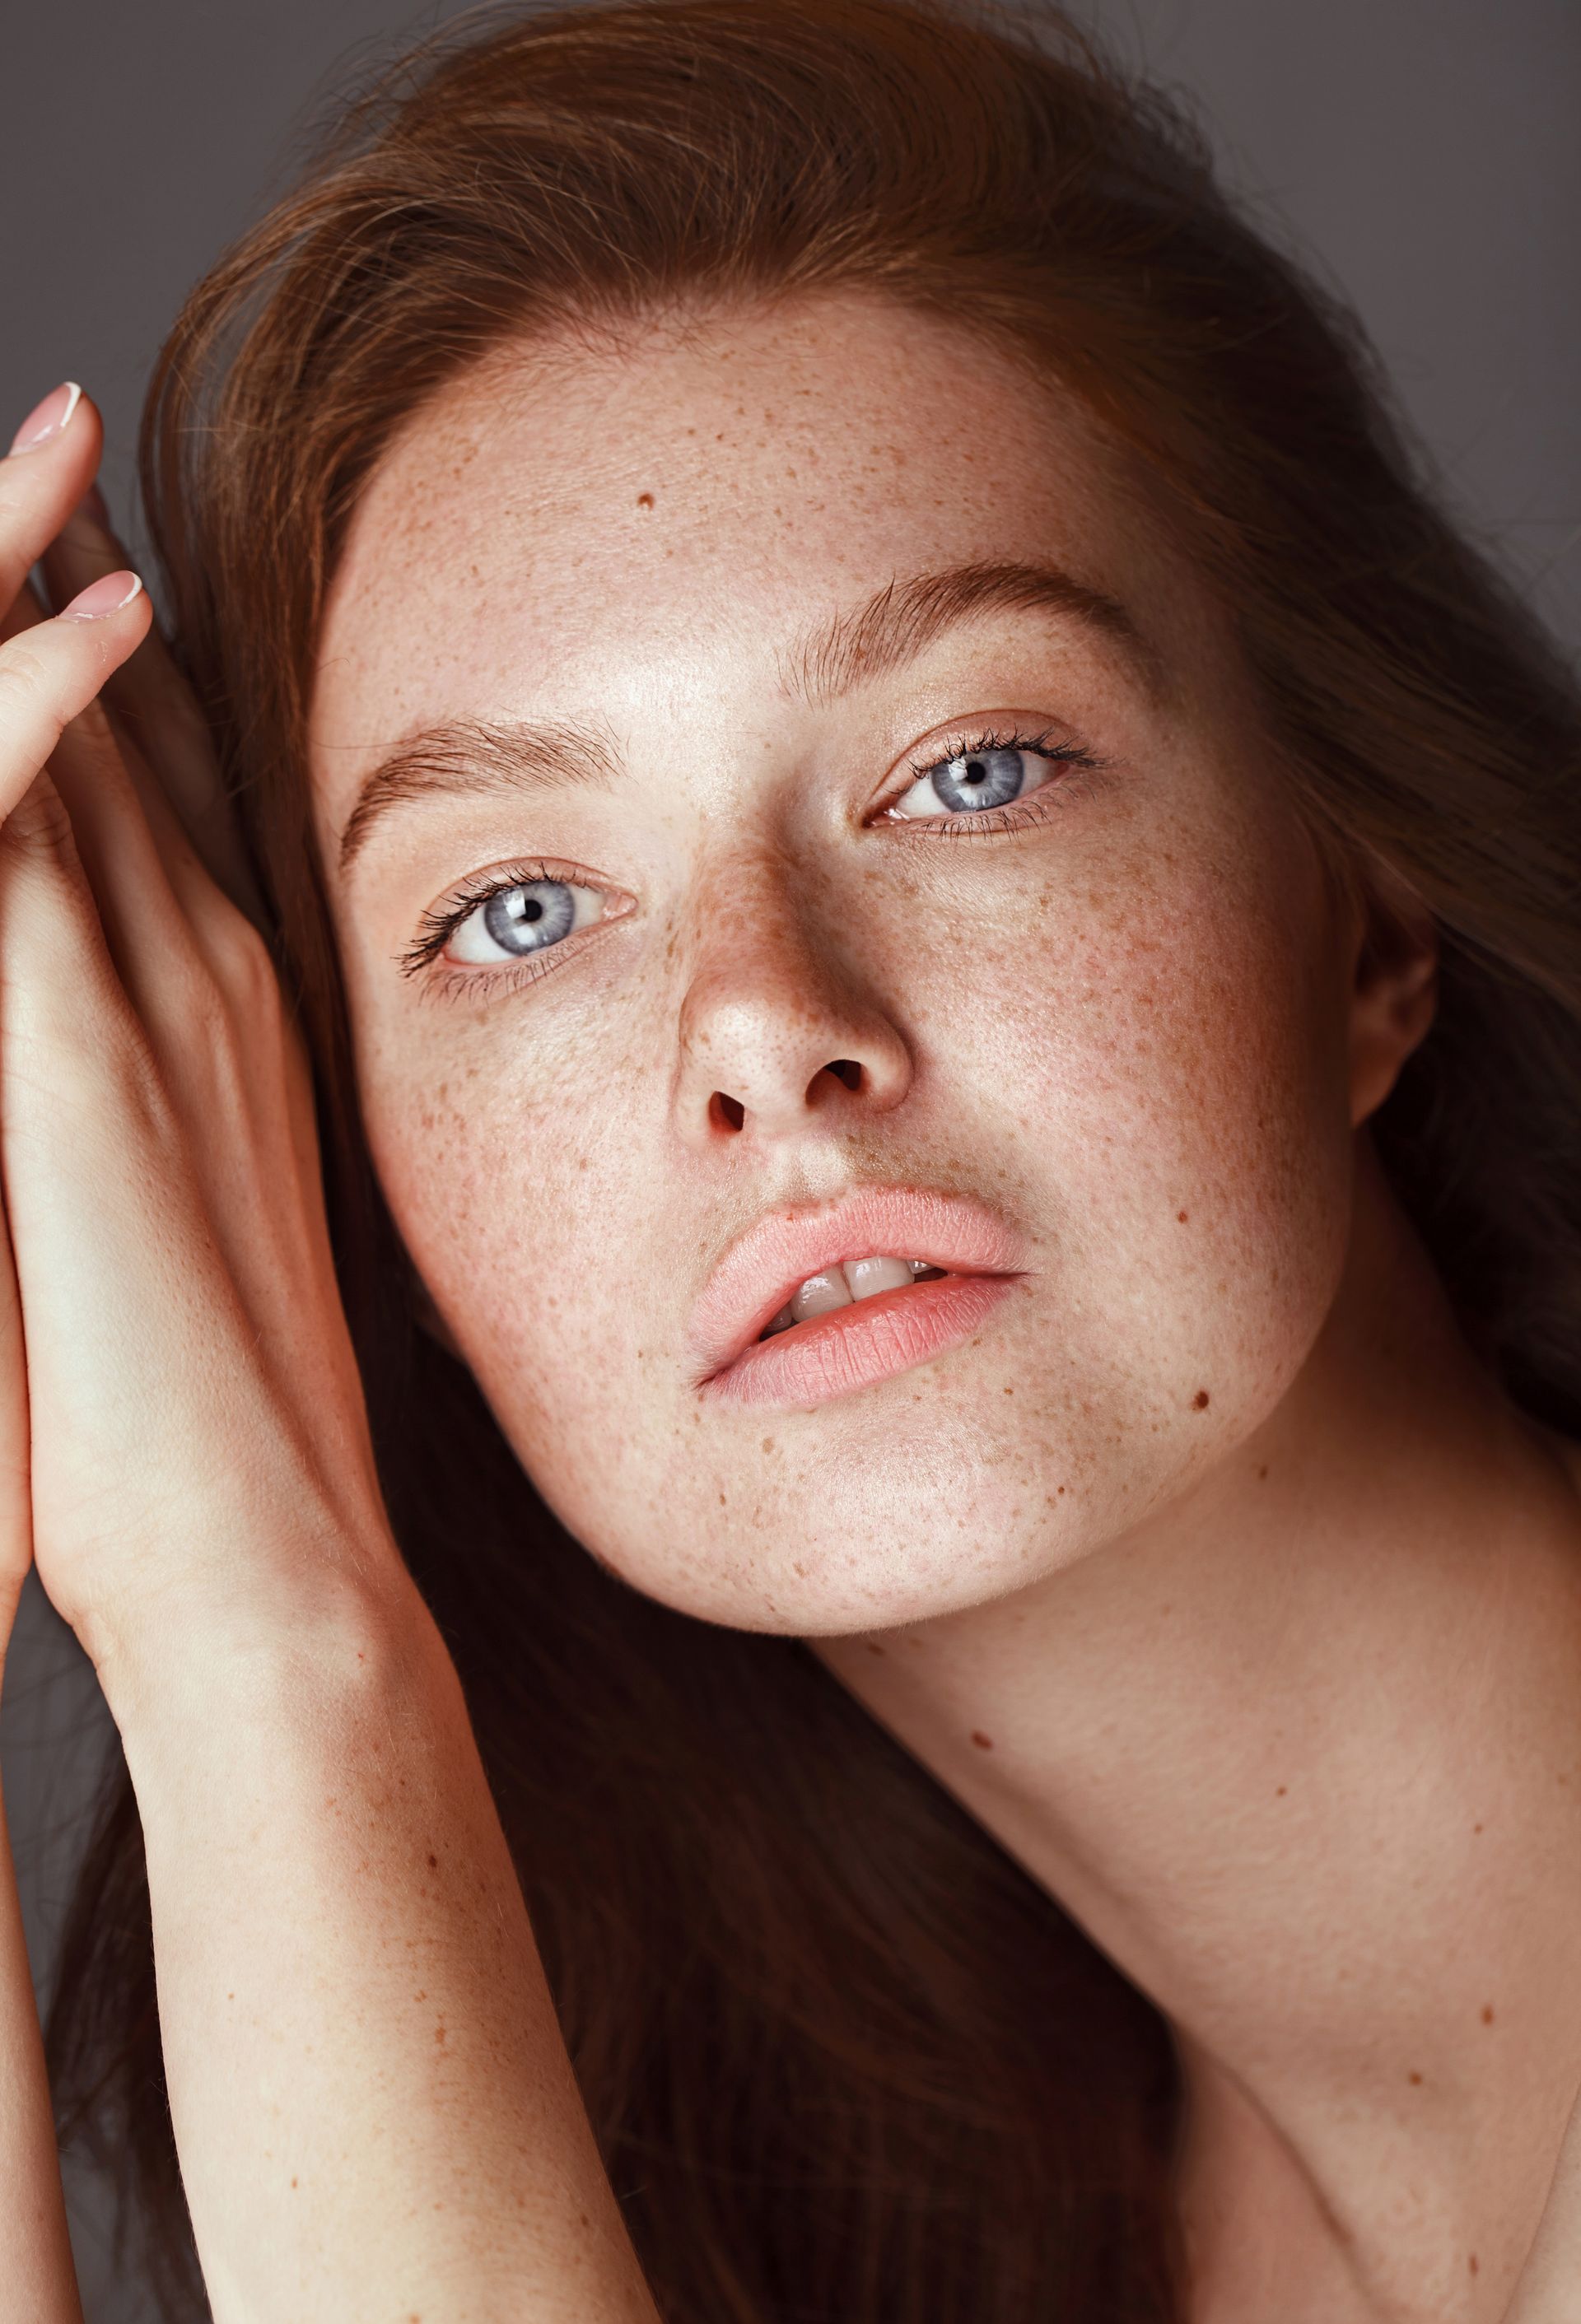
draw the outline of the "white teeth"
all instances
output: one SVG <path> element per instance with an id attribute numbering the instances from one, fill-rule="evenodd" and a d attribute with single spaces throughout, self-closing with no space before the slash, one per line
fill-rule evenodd
<path id="1" fill-rule="evenodd" d="M 827 1315 L 835 1307 L 848 1307 L 851 1304 L 851 1286 L 846 1282 L 845 1268 L 832 1267 L 823 1275 L 809 1275 L 790 1303 L 790 1321 L 794 1323 L 805 1323 L 810 1315 Z"/>
<path id="2" fill-rule="evenodd" d="M 937 1277 L 946 1271 L 928 1261 L 873 1255 L 809 1276 L 785 1306 L 772 1319 L 761 1336 L 766 1337 L 817 1316 L 893 1288 L 905 1287 L 922 1277 Z"/>
<path id="3" fill-rule="evenodd" d="M 914 1278 L 912 1265 L 906 1260 L 889 1257 L 871 1257 L 846 1262 L 844 1270 L 853 1301 L 859 1301 L 890 1289 L 911 1286 Z"/>

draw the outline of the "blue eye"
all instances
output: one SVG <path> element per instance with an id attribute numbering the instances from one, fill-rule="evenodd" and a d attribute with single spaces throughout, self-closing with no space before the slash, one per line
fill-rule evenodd
<path id="1" fill-rule="evenodd" d="M 448 947 L 451 959 L 471 965 L 487 965 L 521 958 L 547 948 L 600 917 L 601 891 L 551 879 L 538 879 L 501 887 L 483 898 L 450 925 Z"/>
<path id="2" fill-rule="evenodd" d="M 465 968 L 501 968 L 512 961 L 524 961 L 606 918 L 610 897 L 604 889 L 583 887 L 571 880 L 557 880 L 546 866 L 514 866 L 513 872 L 482 872 L 461 894 L 423 914 L 415 942 L 396 957 L 402 976 L 417 976 L 432 964 L 449 964 Z"/>
<path id="3" fill-rule="evenodd" d="M 1033 744 L 985 742 L 916 771 L 919 777 L 889 811 L 902 819 L 986 811 L 1007 806 L 1048 784 L 1060 762 L 1082 756 L 1070 749 L 1051 750 Z"/>

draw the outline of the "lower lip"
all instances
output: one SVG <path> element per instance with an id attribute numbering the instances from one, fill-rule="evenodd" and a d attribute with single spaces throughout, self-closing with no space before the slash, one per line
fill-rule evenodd
<path id="1" fill-rule="evenodd" d="M 806 1407 L 831 1400 L 911 1369 L 968 1337 L 984 1323 L 1019 1277 L 948 1275 L 861 1300 L 754 1343 L 733 1364 L 707 1381 L 702 1393 L 720 1402 L 754 1406 Z"/>

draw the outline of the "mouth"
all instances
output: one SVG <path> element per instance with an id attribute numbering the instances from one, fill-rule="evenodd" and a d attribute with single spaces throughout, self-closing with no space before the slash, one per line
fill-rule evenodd
<path id="1" fill-rule="evenodd" d="M 917 1365 L 973 1332 L 1023 1274 L 1019 1246 L 1002 1220 L 975 1201 L 927 1191 L 887 1187 L 856 1191 L 834 1205 L 772 1213 L 739 1238 L 716 1268 L 694 1311 L 690 1338 L 698 1391 L 710 1400 L 781 1406 L 813 1405 Z"/>
<path id="2" fill-rule="evenodd" d="M 909 1289 L 916 1282 L 942 1278 L 948 1271 L 922 1259 L 902 1259 L 883 1256 L 871 1256 L 853 1259 L 809 1276 L 758 1335 L 759 1342 L 783 1332 L 794 1330 L 827 1314 L 898 1289 Z"/>

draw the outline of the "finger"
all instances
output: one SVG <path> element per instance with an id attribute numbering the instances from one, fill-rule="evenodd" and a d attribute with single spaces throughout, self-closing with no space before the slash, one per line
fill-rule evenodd
<path id="1" fill-rule="evenodd" d="M 140 642 L 152 619 L 147 599 L 136 575 L 125 570 L 97 580 L 58 614 L 10 636 L 0 648 L 0 819 L 13 810 L 60 742 L 64 728 L 94 700 L 109 671 Z"/>
<path id="2" fill-rule="evenodd" d="M 226 1314 L 219 1254 L 205 1233 L 191 1187 L 189 1155 L 144 1038 L 109 959 L 63 803 L 44 772 L 0 826 L 0 1178 L 12 1226 L 29 1373 L 32 1430 L 42 1408 L 88 1408 L 130 1473 L 135 1460 L 139 1382 L 171 1361 L 172 1339 L 190 1302 L 200 1300 L 219 1325 Z M 102 1480 L 81 1479 L 58 1446 L 29 1435 L 34 1524 L 41 1539 L 69 1508 L 77 1521 L 113 1524 Z M 73 1336 L 68 1310 L 87 1301 L 93 1329 Z"/>
<path id="3" fill-rule="evenodd" d="M 28 1456 L 29 1424 L 25 1361 L 18 1288 L 8 1224 L 0 1198 L 0 1661 L 15 1616 L 23 1583 L 32 1559 L 32 1518 Z"/>
<path id="4" fill-rule="evenodd" d="M 50 618 L 50 613 L 41 601 L 31 581 L 25 582 L 8 607 L 0 608 L 0 643 Z"/>
<path id="5" fill-rule="evenodd" d="M 113 733 L 97 698 L 65 727 L 50 761 L 51 775 L 70 815 L 73 832 L 95 897 L 115 964 L 146 1024 L 158 996 L 146 991 L 143 970 L 150 962 L 168 965 L 173 952 L 183 952 L 195 965 L 191 944 L 179 941 L 187 934 L 179 895 L 167 870 L 166 854 L 186 860 L 194 881 L 205 879 L 167 804 L 162 803 L 170 829 L 165 850 L 158 846 L 128 768 L 127 756 Z M 50 620 L 30 582 L 0 622 L 0 642 Z"/>
<path id="6" fill-rule="evenodd" d="M 67 728 L 50 762 L 50 779 L 69 817 L 72 841 L 112 963 L 180 1119 L 195 1133 L 197 1173 L 216 1203 L 234 1202 L 225 1147 L 209 1139 L 222 1115 L 234 1115 L 244 1136 L 247 1120 L 278 1124 L 283 1093 L 290 1089 L 287 1116 L 292 1126 L 310 1096 L 285 1077 L 287 1029 L 275 973 L 264 936 L 212 882 L 150 776 L 135 786 L 128 770 L 128 752 L 96 700 Z M 166 827 L 161 844 L 143 804 L 152 788 L 152 807 Z"/>
<path id="7" fill-rule="evenodd" d="M 156 798 L 149 803 L 170 826 L 157 837 L 143 794 L 157 788 L 146 774 L 136 783 L 129 766 L 130 752 L 117 741 L 100 701 L 96 700 L 66 727 L 49 762 L 50 775 L 69 815 L 73 835 L 116 971 L 158 1053 L 162 1055 L 192 1015 L 192 995 L 208 975 L 208 951 L 194 927 L 194 911 L 235 909 L 215 889 L 167 805 Z"/>
<path id="8" fill-rule="evenodd" d="M 149 795 L 151 782 L 172 813 L 210 878 L 258 927 L 266 924 L 262 898 L 217 765 L 203 717 L 154 623 L 135 652 L 113 674 L 104 697 L 123 736 L 134 745 L 142 763 L 131 766 L 156 837 L 165 846 L 170 826 Z M 73 512 L 43 555 L 43 569 L 53 604 L 62 604 L 89 583 L 125 564 L 125 555 L 109 527 L 96 490 Z M 173 866 L 172 881 L 182 886 Z"/>
<path id="9" fill-rule="evenodd" d="M 168 1360 L 172 1379 L 192 1364 L 191 1315 L 201 1307 L 205 1332 L 237 1329 L 247 1365 L 288 1366 L 304 1412 L 323 1426 L 326 1474 L 365 1457 L 345 1434 L 345 1415 L 356 1409 L 355 1357 L 343 1324 L 302 1337 L 302 1318 L 319 1313 L 333 1270 L 316 1176 L 304 1181 L 297 1168 L 283 1010 L 260 1004 L 245 1030 L 212 1011 L 190 1026 L 177 1054 L 185 1088 L 174 1087 L 115 970 L 64 803 L 45 772 L 0 828 L 0 1148 L 30 1365 L 47 1360 L 57 1375 L 104 1367 L 133 1386 Z M 250 1084 L 252 1051 L 274 1054 L 274 1103 L 261 1111 Z M 81 1326 L 88 1285 L 94 1329 Z M 263 964 L 263 939 L 247 931 Z"/>
<path id="10" fill-rule="evenodd" d="M 254 1093 L 251 1114 L 285 1130 L 291 1151 L 279 1161 L 301 1191 L 303 1235 L 320 1265 L 329 1262 L 311 1079 L 301 1041 L 286 1022 L 275 973 L 256 927 L 194 870 L 192 879 L 204 884 L 203 908 L 194 927 L 127 776 L 124 752 L 96 702 L 65 729 L 50 763 L 60 779 L 53 787 L 68 810 L 72 844 L 97 908 L 96 945 L 103 945 L 138 1019 L 154 1059 L 184 1120 L 212 1125 L 216 1107 L 199 1037 L 215 1041 L 215 999 L 224 1001 L 231 1025 L 243 1028 L 238 1076 Z M 0 639 L 49 620 L 30 585 L 0 622 Z M 217 1195 L 223 1197 L 223 1157 L 205 1144 L 199 1157 Z M 190 859 L 190 847 L 178 831 L 170 853 Z"/>
<path id="11" fill-rule="evenodd" d="M 0 612 L 9 608 L 28 574 L 82 496 L 97 465 L 102 445 L 102 426 L 96 407 L 73 382 L 53 391 L 22 424 L 8 456 L 0 462 Z"/>
<path id="12" fill-rule="evenodd" d="M 155 1043 L 172 1013 L 166 992 L 171 969 L 184 994 L 203 959 L 218 973 L 234 948 L 237 924 L 244 917 L 211 881 L 187 832 L 135 748 L 111 725 L 101 695 L 65 727 L 50 761 L 51 778 L 65 802 L 116 966 Z M 0 641 L 50 619 L 29 583 L 0 623 Z"/>

